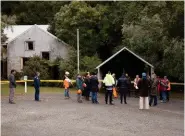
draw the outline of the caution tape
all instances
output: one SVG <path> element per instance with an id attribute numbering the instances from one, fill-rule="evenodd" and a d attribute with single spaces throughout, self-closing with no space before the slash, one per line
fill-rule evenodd
<path id="1" fill-rule="evenodd" d="M 39 80 L 42 82 L 46 82 L 57 83 L 58 82 L 59 83 L 63 83 L 63 80 Z M 16 83 L 20 83 L 29 82 L 33 82 L 33 80 L 17 80 Z M 185 85 L 184 83 L 172 83 L 174 82 L 170 83 L 172 85 Z M 9 81 L 0 81 L 1 84 L 5 84 L 10 82 Z M 72 83 L 73 81 L 73 83 L 77 81 L 75 80 L 71 80 Z M 99 80 L 99 82 L 103 82 L 103 80 Z M 133 83 L 134 83 L 134 81 L 130 82 Z"/>

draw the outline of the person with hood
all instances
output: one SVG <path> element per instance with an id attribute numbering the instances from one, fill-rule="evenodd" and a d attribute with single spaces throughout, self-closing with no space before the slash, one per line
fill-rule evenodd
<path id="1" fill-rule="evenodd" d="M 97 94 L 99 90 L 99 86 L 98 88 L 99 83 L 98 79 L 95 73 L 93 72 L 92 71 L 92 75 L 90 79 L 90 84 L 92 95 L 92 103 L 94 103 L 98 104 L 99 103 L 97 99 Z"/>
<path id="2" fill-rule="evenodd" d="M 110 72 L 108 72 L 105 77 L 103 81 L 104 84 L 106 88 L 105 99 L 106 105 L 108 102 L 108 96 L 109 98 L 109 104 L 112 105 L 113 105 L 112 100 L 113 91 L 113 87 L 115 84 L 114 78 L 112 76 Z"/>
<path id="3" fill-rule="evenodd" d="M 127 92 L 128 94 L 129 81 L 126 77 L 124 73 L 123 74 L 118 80 L 117 88 L 118 86 L 120 94 L 121 105 L 123 101 L 123 95 L 124 97 L 124 103 L 127 104 L 126 100 Z"/>
<path id="4" fill-rule="evenodd" d="M 148 81 L 146 73 L 142 73 L 142 79 L 139 80 L 138 85 L 140 99 L 139 97 L 140 100 L 139 101 L 139 109 L 149 109 L 149 102 L 148 98 L 150 85 L 150 82 Z"/>
<path id="5" fill-rule="evenodd" d="M 151 83 L 151 87 L 150 98 L 149 105 L 151 106 L 153 102 L 154 99 L 154 105 L 152 106 L 156 106 L 157 104 L 157 99 L 158 85 L 159 82 L 155 73 L 152 75 Z"/>
<path id="6" fill-rule="evenodd" d="M 81 97 L 83 89 L 84 89 L 83 84 L 83 80 L 81 76 L 81 75 L 78 74 L 76 81 L 77 91 L 77 101 L 80 103 L 82 103 L 82 101 Z"/>

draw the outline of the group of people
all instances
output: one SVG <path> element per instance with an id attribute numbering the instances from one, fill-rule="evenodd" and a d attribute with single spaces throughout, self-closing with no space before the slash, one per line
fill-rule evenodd
<path id="1" fill-rule="evenodd" d="M 88 102 L 89 100 L 90 94 L 91 92 L 91 97 L 92 103 L 98 104 L 99 103 L 97 99 L 97 94 L 99 90 L 99 83 L 96 73 L 92 72 L 90 76 L 90 74 L 88 71 L 85 76 L 80 76 L 82 75 L 78 74 L 76 80 L 77 96 L 77 101 L 80 103 L 82 103 L 82 97 L 84 97 Z M 69 76 L 69 72 L 65 72 L 64 80 L 63 84 L 65 89 L 65 97 L 66 99 L 70 98 L 69 93 L 70 84 L 71 86 L 72 84 L 72 83 L 68 76 Z"/>
<path id="2" fill-rule="evenodd" d="M 138 74 L 134 80 L 135 96 L 139 96 L 139 108 L 142 109 L 149 109 L 149 106 L 156 106 L 157 104 L 157 99 L 158 93 L 160 94 L 160 98 L 161 102 L 165 102 L 169 101 L 169 90 L 171 89 L 169 80 L 168 80 L 166 76 L 165 76 L 163 80 L 158 78 L 154 72 L 151 77 L 151 79 L 146 73 L 142 73 L 142 79 L 141 77 L 140 79 Z M 123 101 L 123 97 L 124 99 L 124 103 L 127 104 L 127 95 L 131 96 L 130 95 L 131 83 L 130 76 L 129 78 L 128 74 L 123 73 L 121 77 L 117 80 L 116 81 L 115 75 L 108 72 L 105 77 L 102 83 L 103 83 L 103 87 L 105 90 L 105 103 L 108 104 L 113 105 L 113 91 L 117 90 L 119 92 L 120 96 L 120 102 L 122 105 Z M 88 71 L 85 76 L 80 76 L 82 75 L 78 74 L 76 80 L 77 98 L 77 102 L 82 103 L 82 97 L 84 97 L 88 102 L 90 99 L 90 95 L 92 103 L 97 104 L 99 103 L 97 98 L 97 94 L 99 90 L 99 83 L 96 73 L 92 72 L 91 75 Z M 9 99 L 9 103 L 14 104 L 15 104 L 14 99 L 14 94 L 16 86 L 15 74 L 16 72 L 15 70 L 11 70 L 11 73 L 9 77 L 9 86 L 10 90 Z M 69 72 L 66 71 L 63 79 L 64 93 L 65 99 L 69 99 L 70 98 L 69 89 L 71 85 L 73 85 L 70 79 L 69 78 Z M 40 91 L 40 77 L 39 79 L 40 73 L 36 72 L 34 79 L 35 97 L 35 101 L 40 101 L 39 95 Z M 154 105 L 153 103 L 154 100 Z"/>

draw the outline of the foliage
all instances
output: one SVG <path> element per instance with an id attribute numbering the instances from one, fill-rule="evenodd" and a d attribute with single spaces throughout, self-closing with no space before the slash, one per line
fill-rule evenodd
<path id="1" fill-rule="evenodd" d="M 63 77 L 65 73 L 65 71 L 68 71 L 70 74 L 70 78 L 75 78 L 77 74 L 77 61 L 76 54 L 77 54 L 76 50 L 72 47 L 68 47 L 68 58 L 64 60 L 61 60 L 59 68 L 60 72 L 60 78 L 64 78 Z"/>
<path id="2" fill-rule="evenodd" d="M 6 35 L 4 33 L 4 29 L 10 27 L 12 26 L 10 25 L 14 25 L 16 20 L 16 16 L 15 15 L 11 16 L 3 15 L 1 17 L 1 56 L 3 59 L 3 55 L 6 54 L 7 50 L 6 49 L 2 47 L 2 44 L 8 39 Z"/>
<path id="3" fill-rule="evenodd" d="M 178 15 L 179 16 L 178 20 L 183 21 L 182 17 L 177 14 L 181 15 L 183 11 L 183 5 L 175 3 L 174 5 L 170 2 L 148 2 L 142 10 L 140 10 L 139 14 L 136 20 L 134 20 L 131 22 L 124 22 L 122 31 L 123 33 L 123 43 L 127 46 L 132 50 L 136 52 L 142 56 L 151 63 L 154 64 L 156 72 L 162 75 L 166 74 L 182 81 L 183 79 L 183 55 L 184 57 L 183 48 L 183 39 L 179 39 L 183 36 L 181 33 L 176 33 L 176 37 L 173 32 L 172 34 L 173 27 L 181 29 L 184 26 L 180 23 L 178 27 L 170 22 L 174 22 Z M 137 4 L 135 8 L 139 8 Z M 173 30 L 176 31 L 178 30 Z"/>
<path id="4" fill-rule="evenodd" d="M 99 56 L 95 55 L 90 57 L 86 56 L 85 56 L 81 59 L 80 64 L 80 69 L 82 69 L 84 71 L 89 72 L 87 71 L 91 72 L 95 72 L 97 70 L 95 69 L 97 65 L 98 66 L 101 62 L 101 60 L 97 57 Z"/>
<path id="5" fill-rule="evenodd" d="M 16 24 L 23 25 L 40 24 L 47 24 L 53 20 L 53 17 L 56 12 L 58 12 L 61 6 L 66 4 L 70 2 L 58 1 L 23 1 L 15 2 L 2 1 L 2 12 L 10 15 L 15 14 L 17 17 Z"/>
<path id="6" fill-rule="evenodd" d="M 27 75 L 28 77 L 28 79 L 33 79 L 35 75 L 36 72 L 40 72 L 40 75 L 41 79 L 49 79 L 48 66 L 47 62 L 44 60 L 42 60 L 39 56 L 35 56 L 31 58 L 27 61 L 26 62 L 25 67 L 24 65 L 23 71 L 24 75 Z"/>
<path id="7" fill-rule="evenodd" d="M 93 1 L 79 2 L 75 1 L 69 2 L 34 2 L 28 1 L 30 2 L 2 2 L 2 13 L 4 14 L 17 16 L 16 23 L 25 25 L 32 24 L 51 24 L 50 31 L 55 35 L 69 44 L 71 48 L 68 60 L 62 60 L 59 66 L 61 79 L 66 69 L 74 76 L 76 75 L 77 64 L 76 53 L 76 29 L 79 29 L 80 35 L 80 58 L 81 62 L 80 67 L 81 71 L 86 71 L 96 65 L 89 62 L 93 61 L 90 56 L 97 54 L 101 60 L 105 60 L 117 50 L 126 46 L 154 65 L 157 74 L 170 76 L 174 80 L 179 80 L 183 81 L 184 68 L 183 64 L 184 60 L 183 58 L 184 26 L 184 1 L 157 1 L 153 2 L 149 1 L 136 1 L 102 2 Z"/>

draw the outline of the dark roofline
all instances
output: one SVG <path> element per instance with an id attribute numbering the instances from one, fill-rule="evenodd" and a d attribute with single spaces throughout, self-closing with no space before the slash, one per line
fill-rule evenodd
<path id="1" fill-rule="evenodd" d="M 126 50 L 142 61 L 146 64 L 153 68 L 154 68 L 154 66 L 139 56 L 132 51 L 125 47 L 123 48 L 114 54 L 106 60 L 97 66 L 96 69 L 100 68 L 102 66 L 108 62 L 109 61 L 120 53 L 124 50 Z"/>

